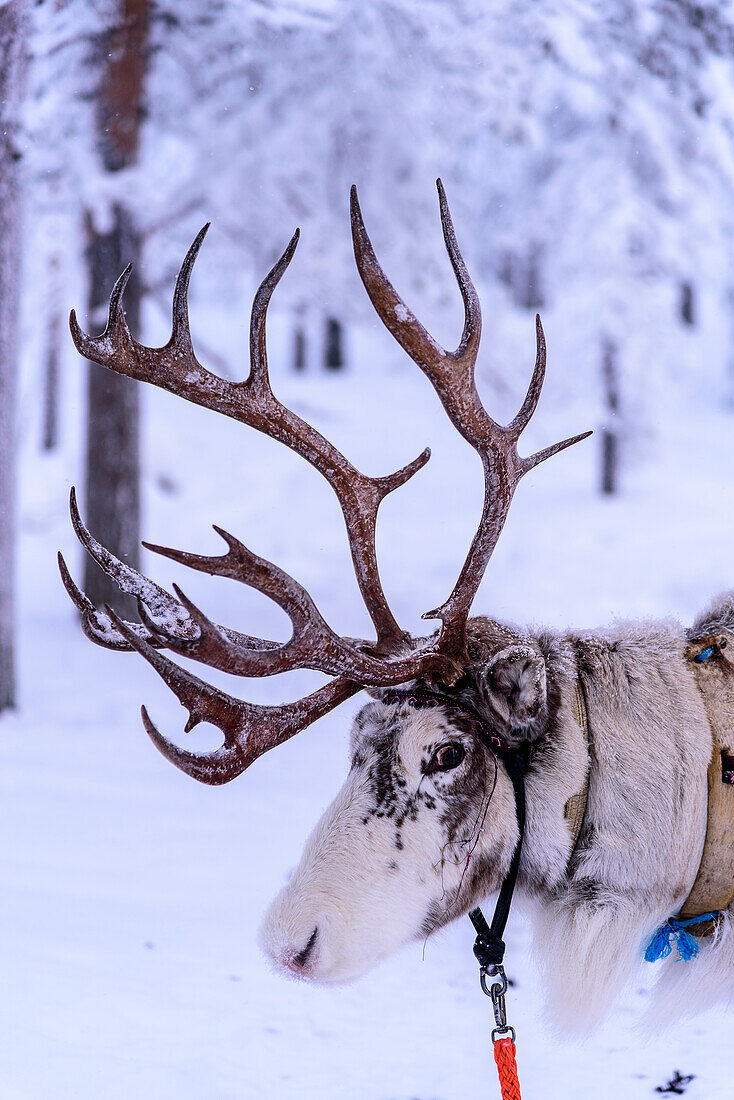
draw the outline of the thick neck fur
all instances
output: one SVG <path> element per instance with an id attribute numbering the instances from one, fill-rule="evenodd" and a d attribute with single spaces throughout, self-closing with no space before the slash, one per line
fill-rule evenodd
<path id="1" fill-rule="evenodd" d="M 617 627 L 602 634 L 565 635 L 539 634 L 533 639 L 546 664 L 547 704 L 529 735 L 533 743 L 526 783 L 527 823 L 519 885 L 534 907 L 538 956 L 545 974 L 554 1018 L 562 1024 L 586 1029 L 602 1016 L 617 993 L 637 968 L 647 939 L 666 918 L 676 913 L 688 893 L 698 870 L 705 831 L 707 790 L 706 779 L 712 740 L 702 700 L 685 657 L 685 634 L 676 623 L 658 622 Z M 589 767 L 589 794 L 583 827 L 575 851 L 564 811 L 567 799 L 581 789 Z M 572 710 L 577 675 L 584 689 L 589 723 L 589 750 Z M 657 966 L 677 979 L 684 964 L 674 957 Z"/>
<path id="2" fill-rule="evenodd" d="M 564 1029 L 588 1030 L 605 1015 L 621 988 L 640 968 L 645 944 L 665 919 L 679 912 L 700 867 L 707 816 L 707 775 L 713 740 L 703 698 L 686 655 L 687 633 L 675 622 L 634 623 L 592 633 L 528 632 L 478 617 L 467 624 L 468 661 L 463 679 L 439 693 L 455 697 L 424 708 L 383 697 L 380 689 L 355 718 L 352 733 L 352 765 L 344 785 L 311 834 L 298 867 L 272 905 L 263 924 L 263 946 L 276 965 L 297 976 L 324 983 L 354 978 L 401 946 L 436 931 L 497 890 L 510 865 L 518 834 L 512 785 L 504 767 L 476 736 L 477 713 L 488 731 L 509 745 L 530 745 L 526 787 L 527 815 L 517 895 L 532 908 L 538 957 L 545 975 L 551 1019 Z M 680 962 L 675 951 L 652 971 L 658 978 L 651 1003 L 661 1016 L 699 1010 L 734 994 L 734 924 L 728 914 L 691 963 Z M 734 595 L 720 598 L 695 624 L 691 637 L 707 636 L 712 623 L 734 635 Z M 568 800 L 582 790 L 588 775 L 587 810 L 576 847 L 564 812 Z M 588 746 L 573 707 L 579 683 L 585 699 L 589 733 Z"/>

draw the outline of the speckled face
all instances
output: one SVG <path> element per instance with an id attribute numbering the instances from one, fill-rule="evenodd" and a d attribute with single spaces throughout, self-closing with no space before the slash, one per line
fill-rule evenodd
<path id="1" fill-rule="evenodd" d="M 266 915 L 260 940 L 265 951 L 278 966 L 299 977 L 326 982 L 354 978 L 407 942 L 424 937 L 466 911 L 499 885 L 509 864 L 517 836 L 512 787 L 503 767 L 478 738 L 474 719 L 457 710 L 437 706 L 418 710 L 406 703 L 372 701 L 356 715 L 351 736 L 351 767 L 346 783 L 309 838 L 299 866 Z"/>
<path id="2" fill-rule="evenodd" d="M 404 833 L 423 818 L 436 818 L 440 823 L 442 835 L 441 859 L 455 861 L 475 847 L 486 813 L 497 776 L 497 762 L 474 734 L 472 720 L 455 713 L 451 717 L 441 708 L 417 711 L 408 705 L 372 703 L 363 708 L 355 718 L 351 739 L 352 771 L 359 771 L 368 791 L 362 824 L 370 831 L 382 818 L 392 834 L 396 854 L 405 849 Z"/>

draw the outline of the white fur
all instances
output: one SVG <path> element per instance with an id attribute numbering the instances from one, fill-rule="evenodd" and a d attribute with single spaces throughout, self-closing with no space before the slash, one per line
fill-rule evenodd
<path id="1" fill-rule="evenodd" d="M 565 1030 L 587 1030 L 601 1020 L 624 985 L 638 972 L 648 938 L 686 899 L 700 864 L 706 820 L 707 769 L 711 754 L 711 732 L 701 696 L 685 654 L 686 634 L 675 622 L 638 623 L 583 635 L 526 634 L 487 620 L 473 620 L 469 697 L 474 705 L 484 706 L 490 728 L 503 723 L 503 737 L 532 740 L 531 767 L 526 779 L 527 823 L 518 889 L 531 903 L 535 928 L 535 948 L 545 980 L 550 1018 Z M 278 966 L 300 977 L 329 982 L 354 978 L 402 945 L 464 912 L 498 886 L 507 871 L 518 833 L 511 784 L 501 763 L 495 779 L 494 761 L 452 711 L 375 702 L 358 715 L 353 734 L 354 763 L 347 782 L 310 837 L 298 868 L 267 913 L 261 936 L 262 947 Z M 660 964 L 650 1017 L 651 1025 L 734 997 L 734 916 L 710 940 L 702 940 L 699 957 L 685 964 L 674 953 Z M 568 799 L 580 789 L 590 768 L 586 819 L 575 852 L 563 809 Z M 425 775 L 426 763 L 438 745 L 461 741 L 468 756 L 455 771 Z M 378 767 L 404 782 L 392 814 L 375 812 Z M 589 753 L 572 711 L 577 675 L 583 685 L 589 720 Z M 405 806 L 428 795 L 434 809 L 423 801 L 399 831 L 402 848 L 396 850 L 396 822 Z M 710 621 L 729 620 L 729 600 L 709 610 Z M 304 965 L 296 961 L 317 926 L 320 932 Z M 466 819 L 450 834 L 460 812 Z"/>
<path id="2" fill-rule="evenodd" d="M 421 934 L 423 923 L 433 902 L 449 906 L 465 873 L 467 848 L 449 846 L 438 813 L 421 808 L 420 829 L 410 820 L 399 830 L 402 847 L 397 849 L 395 817 L 380 817 L 368 814 L 374 803 L 366 766 L 353 768 L 345 784 L 308 839 L 300 863 L 267 912 L 260 934 L 260 945 L 277 967 L 314 981 L 331 982 L 351 980 Z M 441 742 L 446 724 L 436 711 L 402 710 L 398 774 L 406 781 L 406 797 L 419 789 L 431 798 L 439 799 L 443 776 L 432 779 L 421 774 L 420 766 L 425 747 Z M 490 807 L 492 814 L 511 820 L 513 801 L 511 786 L 506 776 L 500 776 Z M 294 955 L 304 947 L 316 926 L 320 933 L 308 966 L 301 971 L 292 967 Z M 397 708 L 375 703 L 371 707 L 388 718 Z M 507 863 L 517 836 L 515 827 L 505 845 Z"/>

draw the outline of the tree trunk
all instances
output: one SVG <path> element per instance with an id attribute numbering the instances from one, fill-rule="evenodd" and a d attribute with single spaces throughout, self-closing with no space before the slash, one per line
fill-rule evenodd
<path id="1" fill-rule="evenodd" d="M 91 531 L 117 556 L 135 568 L 139 567 L 140 510 L 139 383 L 91 363 L 88 372 L 88 417 L 86 471 L 86 519 Z M 109 233 L 98 232 L 88 218 L 86 256 L 89 275 L 88 312 L 94 329 L 104 327 L 110 290 L 126 263 L 133 262 L 135 266 L 125 291 L 124 304 L 127 321 L 133 333 L 139 333 L 141 292 L 137 269 L 140 244 L 129 217 L 121 207 L 115 205 L 113 225 Z M 99 607 L 106 603 L 128 618 L 137 614 L 133 597 L 124 595 L 88 555 L 85 561 L 84 587 L 91 601 Z"/>
<path id="2" fill-rule="evenodd" d="M 343 329 L 340 321 L 335 318 L 327 318 L 326 325 L 326 341 L 324 359 L 324 366 L 330 370 L 339 370 L 344 367 L 343 342 Z"/>
<path id="3" fill-rule="evenodd" d="M 63 328 L 61 312 L 59 304 L 59 274 L 60 264 L 58 256 L 53 256 L 50 261 L 49 286 L 50 311 L 47 321 L 44 372 L 42 447 L 43 451 L 54 451 L 58 445 L 59 439 L 59 376 L 60 348 Z"/>
<path id="4" fill-rule="evenodd" d="M 682 282 L 680 286 L 680 317 L 682 322 L 689 326 L 694 326 L 695 321 L 694 291 L 693 286 L 690 282 Z"/>
<path id="5" fill-rule="evenodd" d="M 730 285 L 726 288 L 725 295 L 728 325 L 728 343 L 723 401 L 724 407 L 730 411 L 734 411 L 734 285 Z"/>
<path id="6" fill-rule="evenodd" d="M 298 372 L 305 371 L 307 364 L 307 340 L 306 335 L 305 312 L 302 308 L 298 308 L 295 312 L 295 324 L 293 334 L 293 360 L 292 358 L 293 369 Z"/>
<path id="7" fill-rule="evenodd" d="M 602 378 L 606 416 L 606 421 L 601 432 L 602 455 L 601 460 L 601 492 L 606 495 L 615 495 L 618 490 L 619 460 L 619 441 L 617 420 L 619 409 L 618 348 L 608 337 L 602 341 Z"/>
<path id="8" fill-rule="evenodd" d="M 601 432 L 602 454 L 602 477 L 601 492 L 606 495 L 615 495 L 618 489 L 618 436 L 606 426 Z"/>
<path id="9" fill-rule="evenodd" d="M 139 384 L 91 363 L 88 372 L 86 514 L 91 531 L 116 555 L 135 567 L 139 564 L 140 490 L 139 428 Z M 144 87 L 149 0 L 120 0 L 119 22 L 109 30 L 104 55 L 107 60 L 101 79 L 96 106 L 97 145 L 104 171 L 110 176 L 131 166 L 137 161 L 140 128 L 144 112 Z M 140 256 L 140 240 L 132 213 L 127 208 L 122 194 L 111 210 L 111 228 L 100 232 L 90 215 L 87 219 L 87 261 L 89 276 L 89 309 L 93 327 L 103 327 L 102 313 L 115 280 L 130 261 L 136 265 L 125 293 L 124 305 L 132 333 L 139 335 L 140 307 L 140 285 L 136 275 Z M 135 614 L 134 600 L 122 594 L 88 557 L 85 568 L 85 586 L 90 599 L 98 606 L 106 602 L 126 618 Z"/>
<path id="10" fill-rule="evenodd" d="M 14 619 L 15 560 L 15 414 L 21 237 L 20 232 L 20 155 L 16 142 L 25 54 L 25 12 L 22 0 L 12 0 L 0 6 L 0 711 L 15 706 Z"/>

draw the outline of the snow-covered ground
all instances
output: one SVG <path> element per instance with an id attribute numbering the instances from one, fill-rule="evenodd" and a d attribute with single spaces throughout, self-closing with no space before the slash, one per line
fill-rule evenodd
<path id="1" fill-rule="evenodd" d="M 425 945 L 415 945 L 355 985 L 325 991 L 287 982 L 271 973 L 255 944 L 260 915 L 297 860 L 304 837 L 344 777 L 350 704 L 257 763 L 232 785 L 209 790 L 174 770 L 149 744 L 137 715 L 141 701 L 171 735 L 182 728 L 180 708 L 140 657 L 97 650 L 82 637 L 56 571 L 55 550 L 63 549 L 79 578 L 79 559 L 66 513 L 66 495 L 80 468 L 70 409 L 62 454 L 42 460 L 26 429 L 22 489 L 20 645 L 21 707 L 2 721 L 0 908 L 2 996 L 0 1011 L 0 1100 L 240 1100 L 335 1097 L 368 1100 L 453 1100 L 498 1095 L 489 1037 L 490 1006 L 479 990 L 469 922 L 463 920 Z M 733 584 L 734 422 L 688 392 L 665 401 L 640 470 L 627 472 L 623 496 L 608 502 L 595 495 L 597 440 L 587 442 L 533 472 L 521 487 L 475 608 L 516 621 L 590 625 L 618 617 L 673 614 L 687 621 L 718 590 Z M 216 550 L 215 521 L 300 578 L 335 628 L 352 635 L 367 627 L 350 571 L 340 517 L 328 489 L 299 459 L 249 430 L 150 390 L 146 395 L 146 538 L 188 549 Z M 400 622 L 418 631 L 420 612 L 446 596 L 460 564 L 481 504 L 477 458 L 450 430 L 428 384 L 410 364 L 389 372 L 364 366 L 340 378 L 275 378 L 280 397 L 323 430 L 366 473 L 389 473 L 431 444 L 432 462 L 385 505 L 379 546 L 386 588 Z M 509 1003 L 524 1094 L 529 1100 L 594 1096 L 598 1100 L 651 1098 L 678 1071 L 696 1076 L 685 1093 L 689 1100 L 730 1099 L 732 1015 L 714 1010 L 646 1044 L 633 1028 L 646 999 L 644 972 L 613 1011 L 607 1025 L 585 1043 L 559 1041 L 545 1026 L 526 925 L 517 913 L 511 920 L 507 963 L 514 985 Z M 149 571 L 166 585 L 174 578 L 215 618 L 263 635 L 284 636 L 284 617 L 260 596 L 148 557 Z M 541 404 L 526 450 L 589 427 L 588 402 L 553 400 Z M 273 701 L 303 693 L 319 677 L 295 673 L 285 682 L 239 683 L 255 701 Z M 212 744 L 212 730 L 197 730 L 188 743 Z"/>

